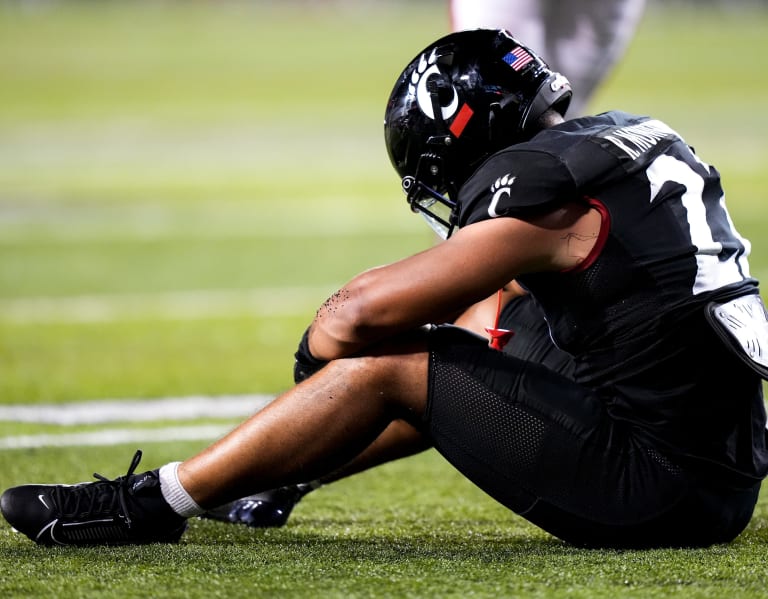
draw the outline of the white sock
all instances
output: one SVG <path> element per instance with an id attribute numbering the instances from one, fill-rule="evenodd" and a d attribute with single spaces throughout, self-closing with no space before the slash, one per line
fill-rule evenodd
<path id="1" fill-rule="evenodd" d="M 194 501 L 181 484 L 178 478 L 177 468 L 181 462 L 173 462 L 162 466 L 159 470 L 159 476 L 162 495 L 171 508 L 179 515 L 188 518 L 201 514 L 205 511 Z"/>

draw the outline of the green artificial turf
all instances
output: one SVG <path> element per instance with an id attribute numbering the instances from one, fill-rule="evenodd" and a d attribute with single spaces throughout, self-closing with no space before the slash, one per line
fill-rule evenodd
<path id="1" fill-rule="evenodd" d="M 409 213 L 381 140 L 384 103 L 397 74 L 418 50 L 448 30 L 447 6 L 436 2 L 9 2 L 0 4 L 0 406 L 195 395 L 274 394 L 289 386 L 294 346 L 315 309 L 335 287 L 364 268 L 394 260 L 428 246 L 434 239 L 418 218 Z M 43 550 L 0 523 L 0 597 L 519 597 L 765 597 L 765 557 L 768 546 L 768 506 L 763 498 L 748 530 L 731 545 L 701 550 L 587 551 L 566 546 L 498 506 L 430 452 L 318 490 L 303 501 L 286 529 L 259 531 L 195 519 L 179 546 Z M 768 173 L 768 117 L 765 112 L 768 12 L 731 3 L 724 8 L 654 3 L 627 55 L 593 100 L 594 111 L 618 108 L 651 114 L 675 126 L 722 174 L 730 209 L 740 231 L 753 241 L 752 274 L 768 281 Z M 134 445 L 0 449 L 0 488 L 25 482 L 77 482 L 99 472 L 111 477 L 125 473 Z M 234 425 L 234 419 L 172 420 L 68 426 L 0 421 L 0 440 L 22 435 L 82 433 L 114 428 L 164 430 L 166 426 Z M 159 439 L 144 444 L 146 468 L 191 455 L 208 443 Z"/>

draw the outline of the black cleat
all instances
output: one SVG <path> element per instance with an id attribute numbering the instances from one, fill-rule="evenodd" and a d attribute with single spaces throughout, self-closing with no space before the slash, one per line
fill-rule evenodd
<path id="1" fill-rule="evenodd" d="M 315 488 L 308 484 L 286 486 L 241 498 L 204 513 L 200 517 L 227 522 L 242 524 L 256 528 L 281 527 L 286 523 L 294 507 L 301 499 L 305 495 Z"/>
<path id="2" fill-rule="evenodd" d="M 96 482 L 67 485 L 23 485 L 6 490 L 0 498 L 0 511 L 13 528 L 42 545 L 115 545 L 178 541 L 186 528 L 186 520 L 171 509 L 162 496 L 157 470 L 138 474 L 133 474 L 141 459 L 141 451 L 137 451 L 125 476 L 110 480 L 95 473 Z"/>

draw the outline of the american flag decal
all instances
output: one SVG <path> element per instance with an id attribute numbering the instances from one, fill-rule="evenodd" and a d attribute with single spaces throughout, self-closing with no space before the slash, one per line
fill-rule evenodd
<path id="1" fill-rule="evenodd" d="M 523 47 L 518 47 L 513 50 L 503 57 L 504 62 L 510 65 L 515 71 L 519 71 L 526 65 L 534 59 Z"/>

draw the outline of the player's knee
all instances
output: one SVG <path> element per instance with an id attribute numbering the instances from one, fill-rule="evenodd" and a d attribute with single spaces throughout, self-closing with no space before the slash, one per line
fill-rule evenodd
<path id="1" fill-rule="evenodd" d="M 411 353 L 386 353 L 353 357 L 332 361 L 326 368 L 329 374 L 339 380 L 346 380 L 350 386 L 358 387 L 364 401 L 376 399 L 391 407 L 404 408 L 410 412 L 421 412 L 426 404 L 427 387 L 428 355 L 426 351 Z"/>

